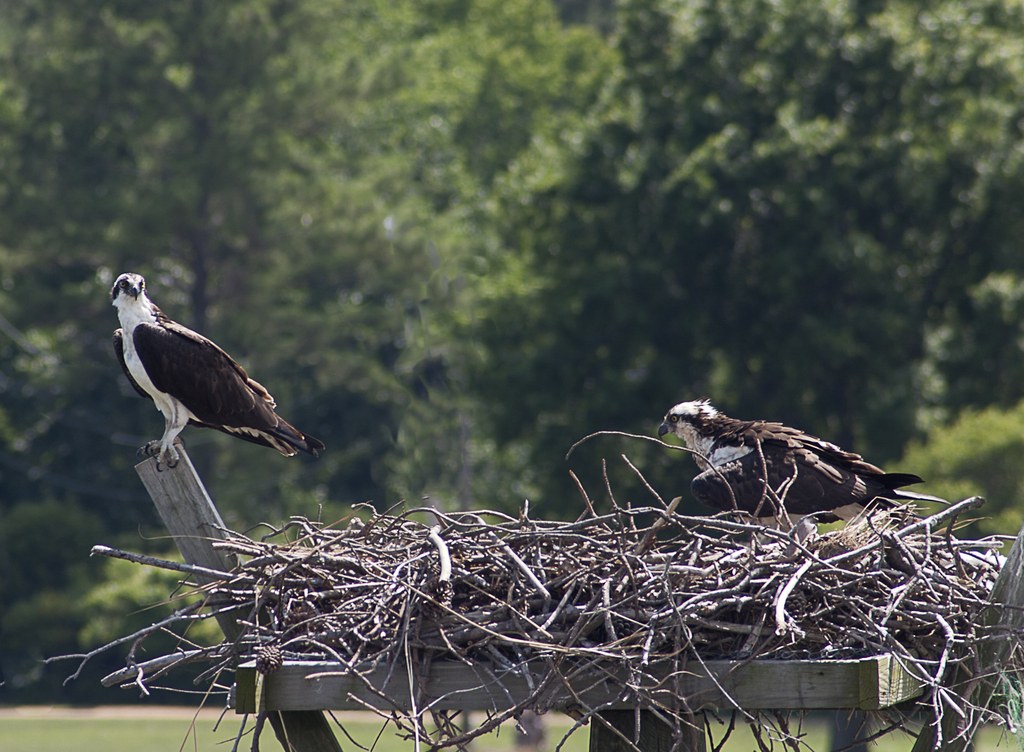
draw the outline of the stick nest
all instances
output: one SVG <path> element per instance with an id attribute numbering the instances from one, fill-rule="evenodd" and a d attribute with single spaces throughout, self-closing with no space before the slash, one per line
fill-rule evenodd
<path id="1" fill-rule="evenodd" d="M 299 518 L 260 541 L 228 530 L 213 546 L 237 557 L 238 567 L 216 579 L 202 571 L 204 604 L 183 608 L 175 617 L 181 622 L 233 609 L 242 615 L 243 636 L 206 649 L 195 647 L 142 665 L 134 660 L 135 649 L 149 633 L 137 633 L 127 667 L 105 683 L 131 679 L 137 686 L 185 661 L 208 660 L 215 664 L 208 675 L 251 659 L 267 675 L 291 659 L 334 661 L 334 671 L 365 677 L 374 666 L 405 667 L 415 676 L 441 659 L 462 662 L 489 676 L 523 674 L 530 665 L 530 696 L 508 709 L 494 709 L 485 723 L 470 731 L 459 730 L 445 711 L 433 712 L 434 732 L 426 732 L 423 704 L 389 714 L 409 736 L 434 748 L 462 745 L 526 710 L 547 711 L 546 700 L 583 663 L 623 677 L 617 697 L 655 713 L 673 728 L 680 745 L 687 729 L 700 725 L 687 698 L 655 695 L 649 672 L 666 665 L 679 671 L 712 659 L 854 658 L 890 653 L 926 686 L 920 702 L 940 718 L 951 708 L 963 718 L 960 725 L 1004 719 L 963 699 L 984 676 L 979 651 L 992 634 L 980 626 L 999 567 L 998 540 L 961 541 L 949 534 L 957 514 L 979 502 L 970 499 L 923 521 L 906 510 L 877 513 L 800 545 L 785 534 L 721 517 L 685 517 L 668 507 L 620 508 L 607 515 L 588 514 L 574 522 L 547 521 L 483 511 L 447 514 L 421 509 L 394 516 L 366 508 L 339 530 Z M 758 738 L 762 748 L 797 737 L 774 719 L 775 737 Z M 606 706 L 573 708 L 580 727 Z M 969 677 L 962 697 L 949 688 L 957 671 Z M 763 714 L 736 708 L 741 718 L 763 725 Z M 1017 647 L 1006 670 L 1020 667 Z M 173 627 L 174 618 L 156 624 L 153 631 Z M 902 725 L 889 717 L 887 731 Z M 106 549 L 95 553 L 129 556 Z"/>

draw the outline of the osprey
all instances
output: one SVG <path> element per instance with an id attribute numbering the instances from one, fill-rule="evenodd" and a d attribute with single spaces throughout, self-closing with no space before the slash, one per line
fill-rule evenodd
<path id="1" fill-rule="evenodd" d="M 721 413 L 706 400 L 678 403 L 669 410 L 658 430 L 659 437 L 672 432 L 692 451 L 701 472 L 692 482 L 691 491 L 699 502 L 723 510 L 738 510 L 756 517 L 761 524 L 790 530 L 805 516 L 814 514 L 813 521 L 824 522 L 852 519 L 873 502 L 888 508 L 913 500 L 945 501 L 936 497 L 899 490 L 903 486 L 924 482 L 916 474 L 886 473 L 853 453 L 801 431 L 776 422 L 736 420 Z"/>
<path id="2" fill-rule="evenodd" d="M 172 444 L 187 424 L 219 430 L 251 442 L 274 448 L 287 457 L 301 450 L 316 457 L 324 445 L 313 437 L 305 435 L 276 415 L 274 398 L 222 349 L 210 340 L 167 317 L 147 296 L 143 276 L 127 272 L 118 277 L 111 291 L 112 305 L 117 308 L 121 326 L 113 335 L 114 350 L 128 379 L 139 394 L 154 401 L 166 419 L 163 438 L 146 443 L 139 452 L 156 457 L 168 467 L 175 467 L 180 457 Z"/>

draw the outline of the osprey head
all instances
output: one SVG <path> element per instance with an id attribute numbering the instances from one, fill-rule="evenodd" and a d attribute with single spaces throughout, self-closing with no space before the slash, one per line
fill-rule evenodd
<path id="1" fill-rule="evenodd" d="M 141 275 L 134 273 L 124 273 L 117 278 L 111 291 L 111 299 L 113 305 L 118 306 L 120 300 L 123 305 L 128 295 L 136 301 L 145 291 L 145 280 Z"/>
<path id="2" fill-rule="evenodd" d="M 706 399 L 679 403 L 670 409 L 658 429 L 658 435 L 662 436 L 670 432 L 682 439 L 687 446 L 693 448 L 697 446 L 697 440 L 707 422 L 720 414 Z"/>

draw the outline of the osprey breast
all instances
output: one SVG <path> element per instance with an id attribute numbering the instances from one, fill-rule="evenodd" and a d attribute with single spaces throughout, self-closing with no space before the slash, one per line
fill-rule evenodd
<path id="1" fill-rule="evenodd" d="M 161 401 L 157 398 L 165 394 L 155 387 L 137 353 L 134 342 L 134 336 L 135 326 L 130 331 L 126 331 L 123 340 L 125 362 L 132 376 L 142 389 L 157 401 L 158 410 L 161 407 Z"/>

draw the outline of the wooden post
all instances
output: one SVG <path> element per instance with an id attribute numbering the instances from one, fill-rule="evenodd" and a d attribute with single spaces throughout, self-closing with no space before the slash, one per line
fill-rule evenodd
<path id="1" fill-rule="evenodd" d="M 187 563 L 229 572 L 234 564 L 230 556 L 213 548 L 212 540 L 224 538 L 224 524 L 218 511 L 209 496 L 183 446 L 178 445 L 180 460 L 176 468 L 157 470 L 157 461 L 153 457 L 135 466 L 160 515 Z M 341 752 L 341 748 L 326 718 L 318 711 L 269 712 L 268 717 L 285 752 Z M 241 628 L 229 613 L 217 618 L 226 638 L 234 640 L 241 634 Z"/>
<path id="2" fill-rule="evenodd" d="M 999 573 L 990 596 L 991 607 L 985 611 L 980 620 L 983 626 L 994 628 L 1001 638 L 986 642 L 979 648 L 982 672 L 995 672 L 1008 660 L 1014 641 L 1024 627 L 1024 527 L 1022 527 Z M 940 749 L 944 752 L 963 752 L 969 748 L 980 719 L 959 738 L 958 722 L 961 716 L 947 709 L 942 722 L 943 741 Z M 911 752 L 930 752 L 935 746 L 936 735 L 933 722 L 923 729 Z M 981 681 L 969 699 L 978 706 L 986 709 L 992 700 L 993 686 L 991 681 Z M 969 677 L 959 675 L 954 677 L 955 682 L 971 681 Z"/>
<path id="3" fill-rule="evenodd" d="M 631 752 L 632 747 L 623 740 L 622 735 L 644 752 L 670 752 L 673 748 L 673 736 L 671 727 L 660 720 L 650 711 L 639 711 L 639 736 L 636 735 L 637 712 L 631 710 L 610 710 L 599 713 L 607 725 L 597 718 L 591 721 L 589 752 Z M 684 736 L 689 732 L 690 739 L 683 739 L 679 752 L 706 752 L 705 737 L 703 728 L 691 728 L 683 730 Z"/>

